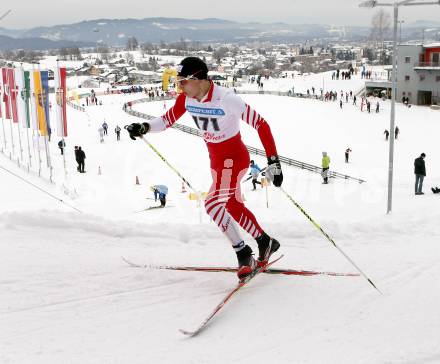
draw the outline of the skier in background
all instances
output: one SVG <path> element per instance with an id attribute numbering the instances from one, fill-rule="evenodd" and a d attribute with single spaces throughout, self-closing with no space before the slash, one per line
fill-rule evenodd
<path id="1" fill-rule="evenodd" d="M 252 177 L 253 190 L 256 190 L 256 184 L 260 184 L 261 186 L 261 184 L 262 183 L 257 180 L 259 175 L 262 170 L 261 169 L 252 159 L 250 162 L 250 173 Z"/>
<path id="2" fill-rule="evenodd" d="M 241 196 L 240 181 L 247 172 L 250 161 L 249 153 L 242 141 L 240 133 L 240 119 L 256 129 L 264 147 L 268 160 L 267 175 L 276 187 L 281 187 L 283 175 L 274 140 L 269 126 L 265 119 L 230 89 L 215 85 L 208 77 L 208 66 L 198 57 L 186 57 L 178 66 L 177 82 L 182 92 L 177 98 L 174 106 L 163 115 L 143 123 L 134 123 L 125 127 L 133 140 L 149 132 L 160 132 L 172 126 L 186 111 L 190 113 L 196 125 L 202 132 L 209 153 L 213 182 L 205 201 L 205 210 L 229 240 L 237 256 L 239 268 L 237 274 L 239 279 L 243 279 L 257 269 L 258 263 L 264 265 L 272 254 L 279 249 L 280 243 L 275 239 L 270 237 L 260 226 L 252 212 L 245 207 Z M 256 240 L 259 251 L 258 262 L 253 257 L 252 248 L 244 242 L 240 234 L 237 223 Z"/>
<path id="3" fill-rule="evenodd" d="M 155 185 L 150 188 L 153 192 L 155 201 L 157 201 L 157 199 L 159 199 L 161 208 L 162 207 L 165 207 L 166 203 L 166 196 L 168 193 L 168 187 L 164 185 Z"/>

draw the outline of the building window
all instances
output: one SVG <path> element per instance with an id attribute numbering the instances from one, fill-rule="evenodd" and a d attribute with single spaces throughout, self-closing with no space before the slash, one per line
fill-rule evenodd
<path id="1" fill-rule="evenodd" d="M 425 76 L 426 75 L 422 74 L 418 77 L 420 77 L 420 81 L 424 81 L 425 80 Z"/>
<path id="2" fill-rule="evenodd" d="M 440 82 L 440 75 L 437 75 L 436 78 L 436 82 Z"/>
<path id="3" fill-rule="evenodd" d="M 405 56 L 405 63 L 410 63 L 411 59 L 411 57 L 407 56 Z"/>
<path id="4" fill-rule="evenodd" d="M 405 76 L 405 81 L 409 81 L 410 80 L 410 76 L 408 75 Z"/>

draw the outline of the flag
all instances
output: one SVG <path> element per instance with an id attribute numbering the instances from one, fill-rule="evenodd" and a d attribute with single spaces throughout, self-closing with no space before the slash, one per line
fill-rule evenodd
<path id="1" fill-rule="evenodd" d="M 3 118 L 2 113 L 2 108 L 3 92 L 3 87 L 2 83 L 1 70 L 0 71 L 0 118 Z"/>
<path id="2" fill-rule="evenodd" d="M 22 69 L 16 68 L 14 71 L 15 80 L 17 88 L 17 103 L 18 117 L 21 127 L 28 128 L 27 114 L 26 103 L 26 92 L 25 87 L 24 74 Z"/>
<path id="3" fill-rule="evenodd" d="M 14 123 L 18 123 L 18 119 L 17 100 L 17 90 L 15 82 L 14 72 L 14 68 L 9 68 L 8 71 L 7 75 L 9 87 L 9 93 L 10 103 L 12 114 L 12 119 Z"/>
<path id="4" fill-rule="evenodd" d="M 2 101 L 4 102 L 5 114 L 5 118 L 7 119 L 11 119 L 11 116 L 9 102 L 9 95 L 7 77 L 7 68 L 3 68 L 1 69 L 2 73 L 2 80 L 3 96 Z"/>
<path id="5" fill-rule="evenodd" d="M 30 84 L 30 95 L 29 93 L 30 98 L 29 100 L 31 121 L 33 130 L 38 130 L 38 125 L 37 104 L 37 99 L 35 91 L 35 87 L 34 76 L 33 71 L 29 72 L 28 73 Z"/>
<path id="6" fill-rule="evenodd" d="M 40 74 L 41 74 L 41 78 L 43 94 L 43 99 L 45 114 L 46 122 L 46 126 L 49 133 L 51 132 L 50 119 L 50 114 L 49 93 L 49 85 L 48 83 L 49 79 L 48 75 L 48 71 L 41 71 Z"/>
<path id="7" fill-rule="evenodd" d="M 38 125 L 38 129 L 41 136 L 47 136 L 48 132 L 46 123 L 46 119 L 44 107 L 45 102 L 44 101 L 44 96 L 42 86 L 41 77 L 41 73 L 37 70 L 33 70 L 34 86 L 35 99 L 36 109 L 36 113 Z"/>
<path id="8" fill-rule="evenodd" d="M 24 80 L 24 95 L 26 111 L 26 128 L 30 128 L 30 121 L 31 117 L 30 112 L 30 94 L 31 96 L 30 87 L 30 80 L 29 71 L 25 71 L 23 72 Z"/>
<path id="9" fill-rule="evenodd" d="M 61 137 L 67 137 L 67 123 L 66 100 L 66 68 L 59 68 L 55 70 L 55 76 L 54 74 L 55 81 L 56 103 L 55 108 L 56 106 L 57 128 L 57 135 Z"/>

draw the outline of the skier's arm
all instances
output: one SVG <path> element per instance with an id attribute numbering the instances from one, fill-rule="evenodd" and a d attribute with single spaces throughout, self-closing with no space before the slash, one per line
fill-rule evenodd
<path id="1" fill-rule="evenodd" d="M 283 175 L 275 143 L 269 125 L 261 115 L 254 110 L 239 97 L 234 94 L 230 94 L 228 101 L 232 106 L 233 110 L 235 113 L 239 112 L 238 116 L 244 121 L 256 129 L 265 150 L 268 161 L 267 175 L 276 187 L 280 187 L 283 180 Z"/>
<path id="2" fill-rule="evenodd" d="M 267 157 L 276 156 L 277 152 L 274 140 L 269 125 L 265 120 L 259 113 L 254 110 L 247 104 L 238 96 L 232 93 L 227 96 L 227 102 L 230 106 L 235 114 L 249 125 L 256 129 L 259 135 L 261 141 L 265 150 Z"/>
<path id="3" fill-rule="evenodd" d="M 160 132 L 170 127 L 184 114 L 186 110 L 185 105 L 185 94 L 180 94 L 177 98 L 175 103 L 165 114 L 160 117 L 155 118 L 147 122 L 150 127 L 148 131 L 151 132 Z"/>
<path id="4" fill-rule="evenodd" d="M 261 115 L 251 107 L 245 103 L 245 109 L 241 116 L 242 120 L 257 130 L 261 141 L 265 150 L 267 157 L 274 156 L 278 154 L 272 133 L 269 125 Z"/>
<path id="5" fill-rule="evenodd" d="M 175 103 L 173 107 L 160 117 L 153 118 L 153 119 L 143 123 L 133 123 L 124 127 L 128 132 L 131 139 L 135 140 L 137 136 L 138 138 L 145 134 L 149 132 L 160 132 L 170 127 L 184 114 L 186 110 L 185 105 L 185 94 L 180 94 L 177 98 Z"/>

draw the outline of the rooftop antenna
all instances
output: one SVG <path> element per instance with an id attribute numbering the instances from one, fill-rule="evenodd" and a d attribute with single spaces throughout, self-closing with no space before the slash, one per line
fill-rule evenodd
<path id="1" fill-rule="evenodd" d="M 11 13 L 12 10 L 10 9 L 8 10 L 7 10 L 4 14 L 0 16 L 0 20 L 1 20 Z"/>

